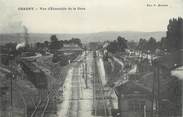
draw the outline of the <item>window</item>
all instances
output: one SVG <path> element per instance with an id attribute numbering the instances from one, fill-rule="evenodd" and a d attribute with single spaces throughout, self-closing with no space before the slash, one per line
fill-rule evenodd
<path id="1" fill-rule="evenodd" d="M 133 100 L 128 102 L 129 110 L 130 111 L 139 112 L 140 111 L 144 111 L 144 109 L 145 101 Z"/>

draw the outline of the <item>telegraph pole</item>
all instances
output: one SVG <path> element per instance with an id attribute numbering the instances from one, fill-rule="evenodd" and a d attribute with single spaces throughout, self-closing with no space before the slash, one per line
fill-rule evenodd
<path id="1" fill-rule="evenodd" d="M 13 81 L 14 77 L 15 77 L 13 73 L 12 72 L 12 76 L 10 76 L 10 117 L 13 117 Z"/>
<path id="2" fill-rule="evenodd" d="M 82 64 L 83 68 L 83 73 L 82 76 L 84 80 L 84 75 L 85 75 L 84 71 L 85 67 L 84 63 Z M 84 62 L 84 61 L 83 60 L 83 62 Z"/>
<path id="3" fill-rule="evenodd" d="M 154 72 L 153 85 L 153 93 L 152 108 L 152 117 L 159 117 L 159 101 L 160 87 L 160 82 L 159 75 L 160 75 L 159 71 L 159 67 L 158 62 L 157 64 L 154 60 L 153 65 Z"/>
<path id="4" fill-rule="evenodd" d="M 86 88 L 88 88 L 88 82 L 87 84 L 88 79 L 87 74 L 87 57 L 86 48 L 85 51 L 85 73 L 86 77 L 85 81 L 86 85 Z"/>
<path id="5" fill-rule="evenodd" d="M 86 49 L 87 50 L 85 45 L 84 50 L 84 55 L 85 53 L 84 58 L 84 62 L 85 66 L 83 66 L 83 77 L 85 74 L 85 83 L 87 89 L 88 87 L 87 79 L 88 81 L 87 74 L 88 76 L 87 71 L 87 53 Z M 85 67 L 85 68 L 84 69 L 84 67 Z M 85 72 L 85 73 L 84 74 L 84 72 Z"/>
<path id="6" fill-rule="evenodd" d="M 10 81 L 10 117 L 13 117 L 13 81 L 15 78 L 14 68 L 15 69 L 14 67 L 15 63 L 15 57 L 14 60 L 10 60 L 9 69 L 10 67 L 11 73 L 10 71 L 10 76 L 8 77 Z M 10 54 L 9 57 L 11 56 Z"/>

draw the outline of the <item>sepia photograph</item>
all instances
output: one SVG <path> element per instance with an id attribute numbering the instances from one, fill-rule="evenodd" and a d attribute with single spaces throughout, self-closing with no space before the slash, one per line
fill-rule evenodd
<path id="1" fill-rule="evenodd" d="M 0 117 L 183 117 L 183 0 L 90 0 L 0 0 L 0 100 Z"/>

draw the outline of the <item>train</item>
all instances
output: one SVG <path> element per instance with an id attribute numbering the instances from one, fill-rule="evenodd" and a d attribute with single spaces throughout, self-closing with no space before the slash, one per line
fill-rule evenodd
<path id="1" fill-rule="evenodd" d="M 32 82 L 32 83 L 36 88 L 41 89 L 47 89 L 48 87 L 48 82 L 47 78 L 45 74 L 42 70 L 38 68 L 33 64 L 30 62 L 25 60 L 21 60 L 20 62 L 19 60 L 19 63 L 21 66 L 23 70 L 26 74 L 27 75 L 27 79 L 31 82 Z"/>

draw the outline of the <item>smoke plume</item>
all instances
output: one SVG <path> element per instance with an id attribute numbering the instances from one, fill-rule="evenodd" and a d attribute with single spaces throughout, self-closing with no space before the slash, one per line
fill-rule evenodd
<path id="1" fill-rule="evenodd" d="M 21 49 L 19 48 L 24 48 L 26 44 L 24 43 L 26 42 L 24 42 L 17 44 L 16 49 L 17 50 Z"/>

